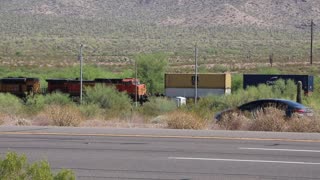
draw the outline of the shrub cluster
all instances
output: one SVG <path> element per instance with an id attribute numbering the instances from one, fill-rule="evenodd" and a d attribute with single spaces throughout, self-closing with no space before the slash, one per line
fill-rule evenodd
<path id="1" fill-rule="evenodd" d="M 95 87 L 86 89 L 86 94 L 84 99 L 85 103 L 85 104 L 90 105 L 94 104 L 96 105 L 104 111 L 107 117 L 106 118 L 110 117 L 123 115 L 125 116 L 129 114 L 132 109 L 132 104 L 131 100 L 126 93 L 119 92 L 113 87 L 112 86 L 96 85 Z"/>
<path id="2" fill-rule="evenodd" d="M 0 112 L 1 114 L 12 115 L 16 115 L 22 113 L 23 108 L 23 104 L 22 100 L 15 96 L 10 94 L 6 94 L 0 93 Z"/>
<path id="3" fill-rule="evenodd" d="M 263 110 L 256 112 L 253 117 L 250 113 L 246 114 L 238 112 L 236 112 L 224 115 L 221 120 L 217 123 L 222 129 L 231 130 L 239 130 L 260 131 L 265 131 L 288 132 L 320 132 L 320 121 L 315 117 L 311 117 L 295 115 L 291 118 L 287 118 L 284 113 L 284 112 L 278 109 L 270 107 Z"/>
<path id="4" fill-rule="evenodd" d="M 183 111 L 182 110 L 178 110 L 168 114 L 167 119 L 168 128 L 175 129 L 205 129 L 207 126 L 207 122 L 202 118 L 201 118 L 197 115 L 195 113 Z"/>
<path id="5" fill-rule="evenodd" d="M 144 103 L 142 107 L 140 108 L 140 112 L 145 115 L 150 116 L 158 116 L 175 110 L 177 107 L 174 101 L 166 98 L 158 97 L 160 98 L 150 98 L 150 100 L 148 102 Z"/>
<path id="6" fill-rule="evenodd" d="M 58 105 L 51 105 L 46 107 L 44 113 L 47 117 L 53 126 L 78 126 L 81 122 L 83 119 L 82 115 L 80 111 L 80 110 L 73 106 L 69 105 L 62 105 L 64 106 Z"/>
<path id="7" fill-rule="evenodd" d="M 0 159 L 0 179 L 3 180 L 25 179 L 46 180 L 75 180 L 75 175 L 73 171 L 64 169 L 57 173 L 58 174 L 53 174 L 50 167 L 49 163 L 47 161 L 43 161 L 32 163 L 34 164 L 29 164 L 25 155 L 20 156 L 16 153 L 14 152 L 10 152 L 6 155 L 5 159 Z"/>

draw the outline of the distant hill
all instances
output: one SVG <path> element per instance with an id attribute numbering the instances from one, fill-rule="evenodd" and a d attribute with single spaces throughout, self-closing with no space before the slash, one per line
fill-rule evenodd
<path id="1" fill-rule="evenodd" d="M 271 26 L 275 27 L 282 26 L 299 26 L 306 23 L 312 18 L 316 21 L 320 18 L 320 1 L 310 0 L 217 0 L 130 0 L 126 1 L 112 0 L 4 0 L 0 2 L 0 10 L 1 14 L 12 15 L 39 15 L 51 17 L 67 18 L 98 19 L 110 19 L 143 22 L 148 24 L 153 23 L 160 25 L 191 26 L 214 26 L 225 25 L 240 26 L 244 25 L 267 26 Z"/>
<path id="2" fill-rule="evenodd" d="M 283 52 L 291 52 L 293 48 L 307 48 L 299 42 L 286 45 L 289 41 L 294 40 L 294 42 L 306 40 L 309 36 L 307 32 L 312 18 L 317 25 L 320 21 L 320 1 L 312 0 L 0 0 L 0 41 L 0 56 L 7 57 L 31 56 L 35 58 L 41 56 L 47 57 L 51 56 L 74 55 L 77 51 L 77 44 L 84 42 L 89 45 L 90 55 L 103 56 L 133 54 L 139 52 L 162 51 L 168 51 L 178 54 L 188 54 L 195 41 L 202 42 L 199 46 L 206 54 L 217 56 L 223 55 L 248 56 L 247 52 L 260 45 L 264 51 L 258 49 L 259 53 L 268 54 L 279 47 L 287 48 Z M 272 41 L 285 41 L 285 43 L 277 43 L 274 48 Z M 298 52 L 295 57 L 303 52 Z"/>

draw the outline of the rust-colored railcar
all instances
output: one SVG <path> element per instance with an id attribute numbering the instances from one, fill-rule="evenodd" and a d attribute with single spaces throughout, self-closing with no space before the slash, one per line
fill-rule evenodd
<path id="1" fill-rule="evenodd" d="M 41 89 L 40 88 L 40 82 L 38 78 L 17 77 L 8 77 L 6 78 L 1 78 L 0 81 L 0 92 L 5 93 L 10 93 L 20 97 L 24 97 L 27 95 L 32 94 L 36 94 L 40 93 Z"/>

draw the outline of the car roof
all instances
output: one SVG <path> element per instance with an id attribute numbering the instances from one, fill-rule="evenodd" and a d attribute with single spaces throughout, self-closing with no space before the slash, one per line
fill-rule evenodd
<path id="1" fill-rule="evenodd" d="M 259 103 L 268 102 L 278 102 L 289 105 L 290 107 L 303 108 L 308 108 L 306 107 L 305 106 L 301 104 L 291 100 L 283 99 L 270 98 L 268 99 L 260 99 L 248 102 L 244 104 L 239 106 L 240 107 L 241 107 L 248 104 L 258 102 L 258 103 L 261 102 Z"/>

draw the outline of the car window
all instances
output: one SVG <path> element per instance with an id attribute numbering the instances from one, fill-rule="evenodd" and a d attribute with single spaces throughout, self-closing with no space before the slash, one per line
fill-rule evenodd
<path id="1" fill-rule="evenodd" d="M 288 104 L 280 102 L 277 102 L 276 107 L 278 109 L 282 110 L 286 110 L 288 108 Z"/>
<path id="2" fill-rule="evenodd" d="M 272 101 L 266 101 L 262 103 L 256 106 L 258 107 L 256 108 L 263 109 L 270 107 L 275 108 L 281 110 L 286 110 L 288 105 L 282 102 Z"/>
<path id="3" fill-rule="evenodd" d="M 256 108 L 259 103 L 255 101 L 256 102 L 252 102 L 245 104 L 244 104 L 239 107 L 238 108 L 243 111 L 251 111 L 255 109 L 256 109 Z"/>

